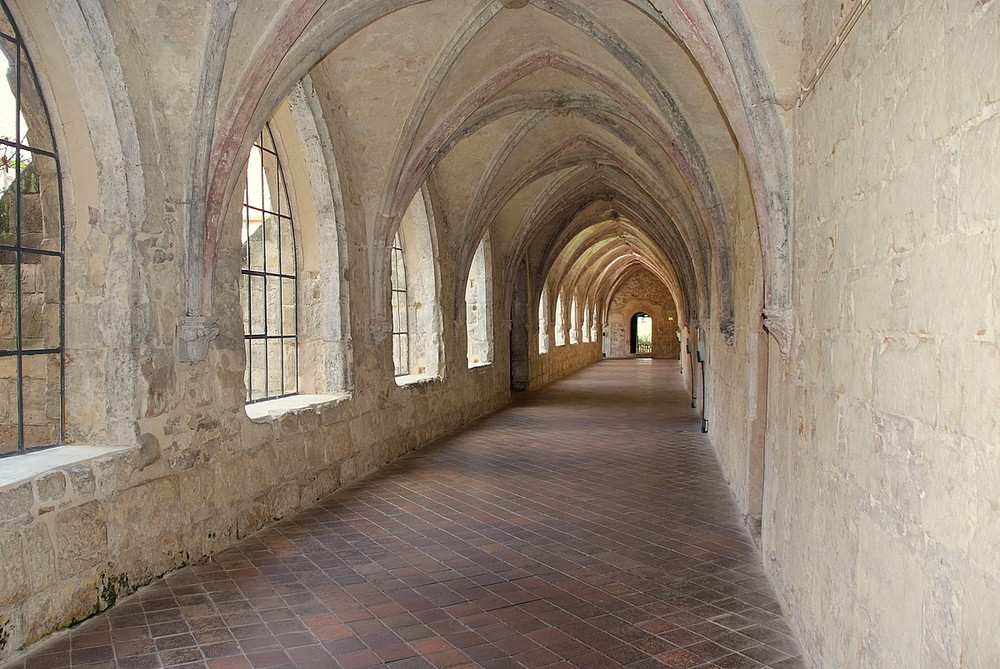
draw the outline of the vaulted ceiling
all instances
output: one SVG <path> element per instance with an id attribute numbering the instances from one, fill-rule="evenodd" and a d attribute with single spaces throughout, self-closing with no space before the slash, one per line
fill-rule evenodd
<path id="1" fill-rule="evenodd" d="M 242 0 L 235 15 L 221 91 L 223 125 L 216 139 L 216 163 L 239 160 L 227 146 L 249 144 L 246 128 L 259 127 L 290 88 L 303 79 L 315 92 L 332 124 L 339 171 L 360 197 L 373 247 L 387 243 L 413 195 L 426 184 L 432 196 L 440 249 L 467 268 L 479 241 L 487 231 L 507 282 L 526 262 L 536 294 L 543 284 L 575 294 L 589 304 L 600 304 L 622 275 L 644 265 L 665 282 L 686 318 L 718 319 L 718 327 L 731 335 L 734 222 L 742 192 L 752 215 L 766 222 L 760 233 L 771 312 L 783 308 L 781 266 L 787 261 L 780 163 L 759 149 L 775 128 L 775 118 L 761 118 L 752 103 L 767 92 L 742 71 L 756 63 L 739 6 L 728 0 L 654 2 L 650 0 L 400 0 L 373 2 L 287 2 L 277 13 L 266 0 Z"/>

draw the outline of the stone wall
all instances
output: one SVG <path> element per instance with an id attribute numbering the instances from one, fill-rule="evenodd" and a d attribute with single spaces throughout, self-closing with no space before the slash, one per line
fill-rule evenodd
<path id="1" fill-rule="evenodd" d="M 634 314 L 641 312 L 651 315 L 653 325 L 651 357 L 678 359 L 680 352 L 680 343 L 676 334 L 679 330 L 677 310 L 673 299 L 667 287 L 648 270 L 642 267 L 623 280 L 611 299 L 608 311 L 608 320 L 605 326 L 604 351 L 606 358 L 625 357 L 630 356 L 631 319 Z"/>
<path id="2" fill-rule="evenodd" d="M 1000 181 L 998 175 L 1000 64 L 1000 2 L 919 2 L 872 3 L 809 98 L 795 111 L 796 205 L 794 260 L 796 335 L 787 361 L 772 346 L 769 365 L 767 462 L 764 516 L 764 555 L 813 667 L 990 667 L 1000 662 L 997 622 L 1000 609 L 1000 421 L 997 259 L 1000 255 Z M 839 18 L 834 4 L 808 3 L 802 72 L 808 75 Z"/>
<path id="3" fill-rule="evenodd" d="M 709 436 L 716 450 L 721 466 L 749 530 L 756 536 L 759 531 L 763 477 L 765 411 L 767 406 L 766 387 L 767 337 L 761 328 L 762 292 L 759 236 L 747 176 L 744 168 L 735 212 L 734 246 L 740 251 L 734 262 L 733 292 L 735 296 L 734 337 L 730 346 L 709 320 L 698 333 L 705 344 L 707 358 L 702 364 L 692 360 L 697 407 L 703 412 Z M 699 388 L 703 365 L 707 391 Z"/>
<path id="4" fill-rule="evenodd" d="M 299 249 L 300 357 L 304 391 L 318 393 L 310 407 L 252 405 L 262 416 L 251 420 L 245 408 L 245 357 L 240 289 L 240 190 L 237 185 L 220 233 L 213 274 L 190 273 L 190 199 L 192 130 L 199 50 L 178 52 L 152 40 L 129 42 L 128 48 L 170 53 L 170 66 L 124 74 L 96 56 L 108 53 L 100 17 L 84 18 L 76 5 L 57 12 L 44 3 L 22 3 L 20 15 L 51 49 L 35 59 L 44 66 L 57 142 L 63 152 L 66 235 L 66 446 L 3 460 L 0 485 L 0 658 L 114 603 L 117 598 L 165 572 L 197 560 L 375 470 L 379 466 L 502 406 L 509 397 L 509 362 L 505 346 L 495 352 L 493 364 L 467 369 L 464 291 L 454 291 L 457 253 L 448 250 L 424 254 L 439 310 L 449 313 L 432 339 L 441 352 L 436 376 L 398 387 L 393 377 L 391 347 L 374 307 L 388 286 L 371 272 L 386 249 L 369 241 L 369 226 L 349 165 L 325 162 L 338 130 L 318 109 L 304 110 L 318 120 L 296 143 L 285 133 L 285 150 L 305 156 L 286 164 L 298 221 L 307 229 Z M 191 307 L 184 289 L 208 278 L 217 334 L 204 361 L 181 362 L 180 322 Z M 208 20 L 194 4 L 191 11 L 162 34 L 183 34 Z M 134 109 L 123 99 L 126 90 L 146 103 Z M 508 315 L 494 310 L 488 322 L 506 324 Z M 121 56 L 127 64 L 147 60 L 132 52 Z M 507 330 L 493 328 L 493 340 L 507 341 Z M 77 21 L 61 33 L 55 20 Z"/>
<path id="5" fill-rule="evenodd" d="M 117 597 L 157 576 L 220 549 L 300 507 L 313 502 L 437 436 L 496 408 L 507 399 L 506 384 L 480 378 L 475 391 L 455 391 L 468 383 L 429 382 L 385 392 L 379 399 L 366 392 L 350 399 L 252 421 L 240 410 L 214 416 L 177 413 L 160 418 L 161 429 L 144 433 L 144 447 L 123 449 L 72 465 L 52 469 L 28 481 L 0 489 L 0 540 L 5 558 L 0 564 L 0 601 L 4 610 L 2 623 L 7 652 L 113 604 Z M 163 454 L 150 463 L 154 449 Z"/>
<path id="6" fill-rule="evenodd" d="M 595 343 L 579 343 L 559 346 L 550 346 L 548 352 L 543 354 L 537 353 L 537 347 L 531 352 L 530 361 L 530 375 L 529 390 L 536 389 L 574 372 L 601 359 L 600 345 Z"/>

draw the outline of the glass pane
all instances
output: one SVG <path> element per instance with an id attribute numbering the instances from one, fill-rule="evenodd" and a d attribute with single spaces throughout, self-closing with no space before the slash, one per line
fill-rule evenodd
<path id="1" fill-rule="evenodd" d="M 241 303 L 243 322 L 244 335 L 250 334 L 249 324 L 252 304 L 251 299 L 251 286 L 250 275 L 241 272 L 241 284 L 240 288 L 241 296 Z"/>
<path id="2" fill-rule="evenodd" d="M 32 70 L 24 55 L 22 49 L 20 67 L 20 101 L 21 141 L 25 145 L 51 152 L 54 150 L 46 112 L 36 85 Z"/>
<path id="3" fill-rule="evenodd" d="M 249 268 L 250 260 L 250 248 L 248 241 L 251 235 L 251 213 L 248 207 L 244 206 L 242 210 L 241 232 L 242 250 L 243 254 L 242 263 L 242 268 L 245 269 Z M 246 194 L 244 199 L 246 201 Z"/>
<path id="4" fill-rule="evenodd" d="M 23 350 L 52 349 L 59 349 L 61 316 L 60 299 L 61 269 L 60 257 L 23 252 L 20 269 L 21 279 L 21 333 Z"/>
<path id="5" fill-rule="evenodd" d="M 265 277 L 251 275 L 248 277 L 250 282 L 249 305 L 249 317 L 247 321 L 247 326 L 248 334 L 257 335 L 262 335 L 266 333 L 265 310 Z"/>
<path id="6" fill-rule="evenodd" d="M 250 399 L 256 400 L 266 397 L 267 371 L 266 343 L 265 340 L 252 340 L 250 343 L 250 354 L 248 362 L 250 377 L 252 384 L 249 385 Z"/>
<path id="7" fill-rule="evenodd" d="M 263 191 L 262 180 L 262 174 L 261 151 L 255 146 L 251 148 L 247 166 L 246 194 L 245 203 L 248 206 L 259 210 L 263 208 L 263 202 L 262 195 Z"/>
<path id="8" fill-rule="evenodd" d="M 291 220 L 283 218 L 280 231 L 280 273 L 294 276 L 296 272 L 295 246 L 293 235 L 293 228 Z"/>
<path id="9" fill-rule="evenodd" d="M 4 252 L 2 260 L 4 261 L 0 266 L 0 350 L 9 351 L 17 350 L 16 332 L 17 324 L 16 289 L 17 266 L 6 261 L 14 261 L 15 254 L 11 252 Z"/>
<path id="10" fill-rule="evenodd" d="M 265 233 L 263 223 L 264 220 L 262 214 L 251 209 L 248 209 L 248 218 L 245 224 L 249 232 L 249 236 L 247 240 L 247 263 L 246 268 L 262 272 L 265 266 L 264 255 L 264 239 Z"/>
<path id="11" fill-rule="evenodd" d="M 393 324 L 394 332 L 401 333 L 406 333 L 408 330 L 407 307 L 405 300 L 405 293 L 394 293 L 393 308 Z"/>
<path id="12" fill-rule="evenodd" d="M 281 280 L 275 277 L 267 277 L 266 284 L 267 291 L 266 300 L 266 319 L 267 317 L 266 330 L 267 334 L 272 335 L 279 335 L 282 331 L 282 323 Z"/>
<path id="13" fill-rule="evenodd" d="M 283 339 L 285 377 L 284 394 L 291 394 L 298 392 L 297 381 L 297 347 L 294 339 Z"/>
<path id="14" fill-rule="evenodd" d="M 52 445 L 60 442 L 60 429 L 62 410 L 61 390 L 60 357 L 57 353 L 56 354 L 28 355 L 22 357 L 23 412 L 25 448 Z"/>
<path id="15" fill-rule="evenodd" d="M 278 218 L 272 214 L 265 214 L 264 221 L 262 229 L 263 233 L 263 265 L 259 269 L 271 273 L 278 273 L 280 265 L 279 250 L 277 239 L 278 237 Z"/>
<path id="16" fill-rule="evenodd" d="M 247 400 L 251 399 L 250 389 L 254 380 L 252 377 L 251 340 L 245 338 L 244 342 L 245 348 L 245 364 L 244 381 L 247 392 Z"/>
<path id="17" fill-rule="evenodd" d="M 280 334 L 293 336 L 296 335 L 296 283 L 294 279 L 281 278 L 282 292 L 282 302 L 283 302 Z"/>
<path id="18" fill-rule="evenodd" d="M 18 113 L 14 88 L 16 80 L 13 71 L 13 64 L 16 58 L 17 49 L 16 44 L 8 39 L 0 37 L 0 69 L 3 73 L 0 77 L 0 137 L 12 142 L 16 141 L 17 133 L 17 127 L 16 122 Z M 0 10 L 0 31 L 9 34 L 13 33 L 4 13 Z"/>
<path id="19" fill-rule="evenodd" d="M 267 344 L 268 368 L 268 376 L 267 391 L 268 395 L 276 395 L 281 394 L 285 379 L 283 360 L 283 352 L 282 348 L 283 340 L 279 339 L 268 339 Z"/>
<path id="20" fill-rule="evenodd" d="M 264 211 L 273 213 L 277 212 L 277 204 L 272 197 L 272 193 L 275 189 L 275 185 L 277 161 L 273 155 L 266 152 L 261 152 L 261 167 L 262 171 L 259 176 L 260 180 L 260 206 Z"/>
<path id="21" fill-rule="evenodd" d="M 10 453 L 18 449 L 17 376 L 16 360 L 15 356 L 0 357 L 0 454 Z"/>
<path id="22" fill-rule="evenodd" d="M 34 249 L 41 249 L 56 252 L 61 251 L 60 209 L 57 165 L 54 158 L 44 155 L 22 150 L 19 154 L 20 158 L 20 181 L 19 185 L 22 246 Z M 11 191 L 4 193 L 3 198 L 11 197 L 15 194 Z"/>
<path id="23" fill-rule="evenodd" d="M 393 355 L 395 374 L 399 375 L 408 373 L 408 336 L 405 334 L 397 334 L 393 336 L 393 344 L 394 348 Z"/>
<path id="24" fill-rule="evenodd" d="M 393 260 L 392 273 L 392 277 L 393 285 L 396 289 L 405 291 L 406 287 L 406 278 L 405 265 L 402 251 L 399 249 L 394 249 L 392 255 Z"/>

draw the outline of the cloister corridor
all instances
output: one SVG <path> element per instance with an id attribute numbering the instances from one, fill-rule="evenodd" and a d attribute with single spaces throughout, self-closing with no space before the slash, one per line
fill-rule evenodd
<path id="1" fill-rule="evenodd" d="M 605 360 L 534 392 L 517 394 L 512 405 L 397 461 L 367 478 L 199 563 L 168 574 L 101 614 L 10 661 L 4 669 L 72 667 L 209 667 L 213 669 L 252 667 L 718 667 L 732 669 L 803 666 L 764 572 L 682 383 L 676 360 Z"/>

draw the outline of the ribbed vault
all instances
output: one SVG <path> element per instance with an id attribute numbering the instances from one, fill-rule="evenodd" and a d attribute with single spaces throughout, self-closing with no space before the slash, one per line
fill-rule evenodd
<path id="1" fill-rule="evenodd" d="M 757 216 L 768 314 L 786 314 L 787 193 L 781 192 L 781 161 L 760 162 L 760 138 L 783 141 L 772 117 L 747 112 L 747 98 L 767 93 L 760 87 L 742 91 L 740 74 L 755 58 L 737 7 L 723 0 L 710 3 L 712 13 L 700 2 L 533 0 L 529 2 L 449 0 L 343 1 L 291 0 L 273 8 L 268 2 L 241 2 L 226 27 L 229 53 L 219 81 L 221 105 L 206 182 L 203 272 L 210 280 L 217 229 L 237 188 L 241 161 L 254 133 L 295 84 L 305 78 L 331 131 L 341 179 L 348 183 L 367 226 L 373 285 L 382 285 L 387 268 L 385 252 L 408 204 L 421 187 L 430 192 L 440 249 L 466 271 L 481 238 L 489 231 L 503 285 L 512 285 L 519 268 L 526 267 L 535 301 L 543 285 L 570 285 L 580 300 L 592 304 L 639 262 L 661 277 L 689 322 L 707 322 L 733 340 L 733 221 L 742 197 Z M 203 289 L 191 299 L 192 312 L 211 313 L 211 295 Z M 386 306 L 375 296 L 372 318 L 381 319 Z M 725 22 L 728 40 L 721 40 L 715 21 Z M 453 291 L 461 293 L 464 276 L 455 276 Z"/>

